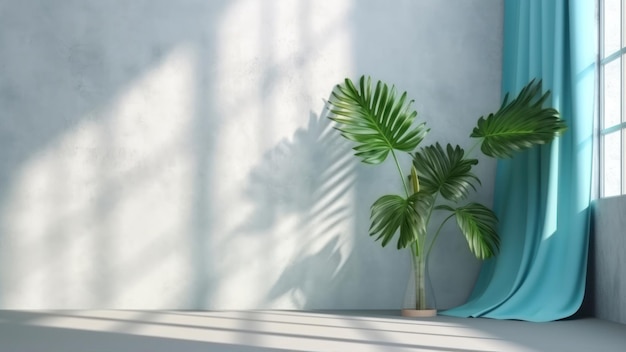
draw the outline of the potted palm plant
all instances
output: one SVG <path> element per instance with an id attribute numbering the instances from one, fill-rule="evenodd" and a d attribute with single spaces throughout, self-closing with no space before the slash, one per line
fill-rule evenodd
<path id="1" fill-rule="evenodd" d="M 429 303 L 425 287 L 427 261 L 431 250 L 445 223 L 454 217 L 462 235 L 466 238 L 470 251 L 479 259 L 483 260 L 496 254 L 499 247 L 499 237 L 497 231 L 497 217 L 491 209 L 477 202 L 463 202 L 481 181 L 471 170 L 479 161 L 468 156 L 460 146 L 448 145 L 444 147 L 437 143 L 417 149 L 429 131 L 424 122 L 416 124 L 417 112 L 411 108 L 412 100 L 408 99 L 406 91 L 399 95 L 394 87 L 380 81 L 373 85 L 370 77 L 361 76 L 358 87 L 349 79 L 335 86 L 328 102 L 330 117 L 336 124 L 335 128 L 346 138 L 354 142 L 355 155 L 367 164 L 382 164 L 391 154 L 403 186 L 403 195 L 384 195 L 374 202 L 371 208 L 371 223 L 369 234 L 386 246 L 397 234 L 397 249 L 410 248 L 415 278 L 415 306 L 410 309 L 403 310 L 403 315 L 435 315 L 436 311 Z M 483 154 L 496 158 L 509 158 L 515 153 L 539 144 L 549 143 L 566 129 L 566 125 L 555 108 L 543 107 L 551 92 L 543 92 L 541 82 L 533 80 L 520 91 L 516 98 L 509 100 L 508 93 L 497 112 L 479 118 L 469 137 L 476 140 L 473 150 L 478 146 Z M 413 163 L 406 178 L 397 156 L 399 152 L 411 154 Z M 434 212 L 442 212 L 447 214 L 434 232 L 429 232 L 429 224 Z"/>

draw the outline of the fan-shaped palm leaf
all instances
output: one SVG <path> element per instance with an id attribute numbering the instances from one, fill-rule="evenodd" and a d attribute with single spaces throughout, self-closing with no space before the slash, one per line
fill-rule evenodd
<path id="1" fill-rule="evenodd" d="M 371 164 L 378 164 L 383 162 L 391 151 L 396 150 L 411 152 L 420 143 L 428 131 L 423 123 L 413 127 L 417 112 L 411 109 L 412 100 L 407 102 L 407 92 L 403 93 L 397 98 L 395 86 L 390 87 L 380 81 L 377 82 L 375 88 L 372 93 L 371 77 L 361 76 L 358 90 L 350 79 L 346 79 L 344 83 L 336 86 L 329 100 L 331 119 L 338 123 L 337 128 L 344 137 L 357 143 L 353 149 L 356 151 L 355 155 L 361 158 L 363 162 Z"/>
<path id="2" fill-rule="evenodd" d="M 418 152 L 413 155 L 413 163 L 419 174 L 421 190 L 425 192 L 433 195 L 440 192 L 443 197 L 451 201 L 457 201 L 466 198 L 471 188 L 475 190 L 474 181 L 480 184 L 480 180 L 471 171 L 472 166 L 477 164 L 478 160 L 464 158 L 464 151 L 458 144 L 454 149 L 449 143 L 445 151 L 439 143 L 423 148 Z"/>
<path id="3" fill-rule="evenodd" d="M 529 148 L 535 145 L 547 143 L 566 129 L 566 125 L 559 115 L 558 111 L 552 108 L 542 108 L 543 103 L 548 99 L 550 92 L 542 93 L 542 82 L 533 80 L 525 87 L 521 91 L 516 98 L 509 103 L 507 94 L 500 109 L 494 114 L 490 114 L 486 119 L 482 117 L 478 120 L 477 126 L 473 130 L 471 137 L 476 138 L 482 138 L 481 150 L 486 155 L 499 158 L 509 158 L 517 151 Z"/>
<path id="4" fill-rule="evenodd" d="M 398 249 L 404 248 L 426 234 L 426 219 L 425 215 L 432 202 L 432 197 L 422 192 L 418 192 L 407 198 L 396 195 L 385 195 L 378 199 L 371 207 L 371 217 L 370 236 L 377 236 L 376 240 L 382 239 L 383 248 L 393 237 L 399 231 L 399 236 L 397 244 Z"/>
<path id="5" fill-rule="evenodd" d="M 486 259 L 496 254 L 499 248 L 499 237 L 496 231 L 497 219 L 496 215 L 488 208 L 478 203 L 470 203 L 466 205 L 455 209 L 446 205 L 437 206 L 436 209 L 441 209 L 450 211 L 455 213 L 458 226 L 465 237 L 472 253 L 479 259 Z"/>

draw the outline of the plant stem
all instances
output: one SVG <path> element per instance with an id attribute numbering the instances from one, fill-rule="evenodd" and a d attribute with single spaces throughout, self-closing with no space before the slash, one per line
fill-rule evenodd
<path id="1" fill-rule="evenodd" d="M 476 148 L 476 147 L 480 145 L 482 141 L 483 140 L 479 139 L 474 144 L 465 155 L 469 157 Z"/>
<path id="2" fill-rule="evenodd" d="M 411 250 L 413 257 L 418 257 L 419 255 L 419 240 L 415 241 L 411 244 Z"/>
<path id="3" fill-rule="evenodd" d="M 418 309 L 427 309 L 426 298 L 425 279 L 426 259 L 427 258 L 423 255 L 418 258 L 419 266 L 419 292 Z"/>
<path id="4" fill-rule="evenodd" d="M 426 246 L 427 240 L 427 236 L 425 235 L 412 244 L 413 259 L 413 268 L 415 277 L 416 309 L 427 309 L 426 302 L 426 289 L 425 287 L 426 263 L 428 256 L 441 227 L 440 227 L 430 244 L 428 250 L 424 252 L 424 246 Z M 436 194 L 428 212 L 426 223 L 428 225 L 435 206 L 438 194 Z"/>
<path id="5" fill-rule="evenodd" d="M 427 308 L 426 303 L 425 275 L 426 257 L 422 255 L 421 257 L 419 254 L 419 250 L 418 246 L 416 242 L 414 242 L 411 247 L 413 256 L 412 257 L 413 267 L 415 279 L 415 308 L 421 310 Z"/>
<path id="6" fill-rule="evenodd" d="M 454 213 L 450 215 L 441 223 L 434 236 L 430 243 L 428 248 L 426 252 L 426 256 L 428 256 L 433 247 L 435 242 L 443 227 L 446 222 L 455 215 Z"/>
<path id="7" fill-rule="evenodd" d="M 426 220 L 426 226 L 427 228 L 433 211 L 439 194 L 437 192 L 434 197 L 428 213 Z"/>
<path id="8" fill-rule="evenodd" d="M 396 166 L 401 178 L 402 182 L 407 198 L 410 196 L 408 189 L 403 173 L 396 155 L 393 149 L 392 148 L 391 153 L 395 162 Z"/>

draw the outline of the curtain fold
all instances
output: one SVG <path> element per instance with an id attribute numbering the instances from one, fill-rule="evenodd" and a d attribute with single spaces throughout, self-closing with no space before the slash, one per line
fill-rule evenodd
<path id="1" fill-rule="evenodd" d="M 511 159 L 498 162 L 495 189 L 494 209 L 500 220 L 501 251 L 498 256 L 485 262 L 471 296 L 465 305 L 442 312 L 443 315 L 536 321 L 549 321 L 568 317 L 579 309 L 584 293 L 588 245 L 592 164 L 592 141 L 595 93 L 596 29 L 595 1 L 583 0 L 505 0 L 503 70 L 502 91 L 514 95 L 533 78 L 543 79 L 543 89 L 552 91 L 550 104 L 559 110 L 569 129 L 550 145 L 534 148 Z"/>

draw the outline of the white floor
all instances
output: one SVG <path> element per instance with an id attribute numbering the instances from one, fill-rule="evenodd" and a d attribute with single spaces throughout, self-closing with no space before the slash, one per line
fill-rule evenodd
<path id="1" fill-rule="evenodd" d="M 626 351 L 626 326 L 590 318 L 544 323 L 532 323 L 517 321 L 499 321 L 487 319 L 463 319 L 439 316 L 435 318 L 421 319 L 402 318 L 395 312 L 382 311 L 314 312 L 286 311 L 227 311 L 205 312 L 177 311 L 0 311 L 0 351 L 65 351 L 178 351 L 344 351 L 348 352 L 389 351 Z"/>

